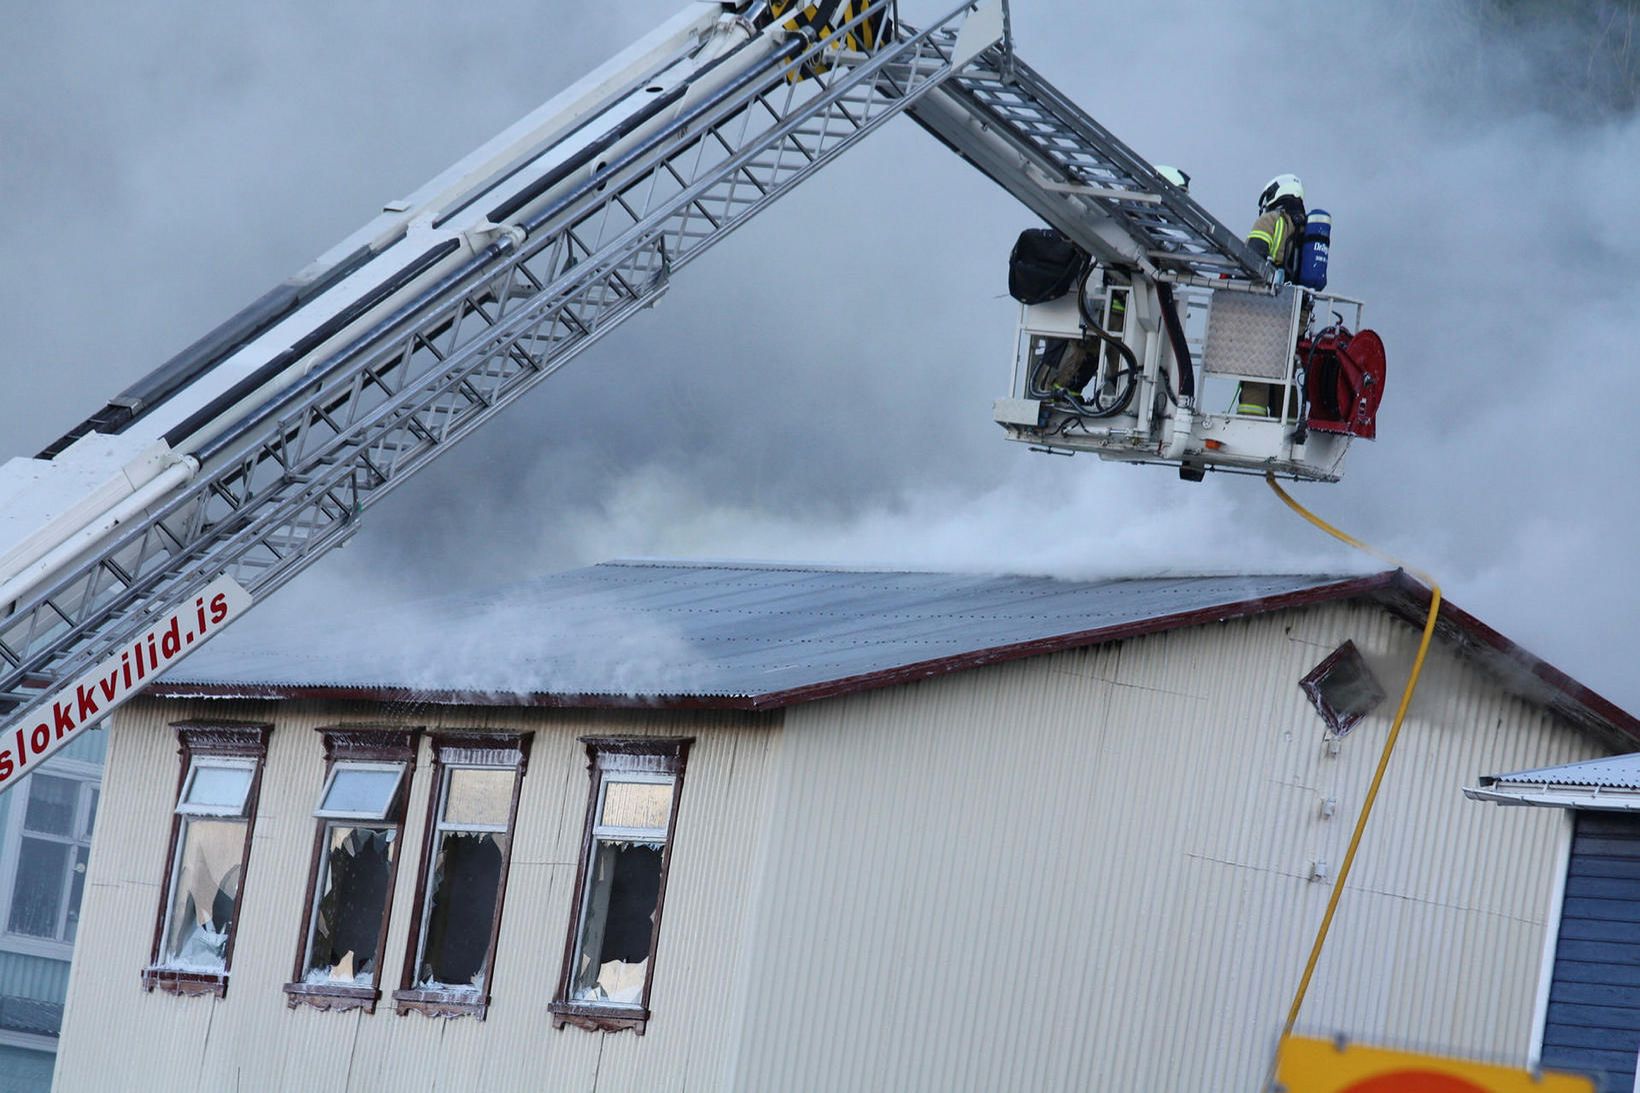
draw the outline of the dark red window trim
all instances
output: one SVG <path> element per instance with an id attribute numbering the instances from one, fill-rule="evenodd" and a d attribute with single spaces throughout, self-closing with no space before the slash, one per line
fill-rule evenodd
<path id="1" fill-rule="evenodd" d="M 1346 640 L 1306 675 L 1299 684 L 1334 736 L 1342 737 L 1383 701 L 1385 695 L 1375 676 L 1352 640 Z M 1324 693 L 1323 683 L 1336 669 L 1348 664 L 1363 674 L 1376 688 L 1377 696 L 1365 710 L 1347 711 L 1336 708 Z"/>
<path id="2" fill-rule="evenodd" d="M 626 737 L 591 736 L 580 738 L 587 751 L 590 788 L 559 983 L 553 1000 L 548 1007 L 555 1030 L 568 1025 L 601 1032 L 630 1030 L 642 1036 L 651 1017 L 650 1001 L 672 852 L 688 754 L 694 738 Z M 586 1003 L 568 999 L 593 840 L 598 801 L 605 773 L 637 770 L 673 776 L 673 792 L 660 876 L 643 993 L 639 1006 Z M 641 763 L 633 761 L 641 757 L 651 761 Z"/>
<path id="3" fill-rule="evenodd" d="M 225 996 L 243 908 L 248 874 L 249 854 L 259 803 L 260 787 L 272 724 L 201 719 L 172 723 L 179 741 L 179 771 L 173 795 L 172 823 L 148 966 L 140 974 L 145 990 L 158 989 L 181 995 Z M 192 972 L 158 967 L 171 902 L 177 844 L 182 818 L 175 810 L 195 755 L 250 758 L 255 761 L 246 803 L 245 835 L 240 858 L 239 912 L 235 916 L 224 952 L 224 967 L 221 973 Z"/>
<path id="4" fill-rule="evenodd" d="M 322 1010 L 343 1012 L 358 1009 L 373 1014 L 381 995 L 380 984 L 398 870 L 403 856 L 405 816 L 421 727 L 364 725 L 335 725 L 319 729 L 323 741 L 326 782 L 337 761 L 405 762 L 405 774 L 389 815 L 380 825 L 396 831 L 397 848 L 389 872 L 374 974 L 369 988 L 346 984 L 312 984 L 304 982 L 306 957 L 327 827 L 334 821 L 315 817 L 316 829 L 291 981 L 283 985 L 288 1007 L 304 1005 Z"/>
<path id="5" fill-rule="evenodd" d="M 533 733 L 444 732 L 430 735 L 432 756 L 431 779 L 410 929 L 399 989 L 392 993 L 398 1015 L 414 1012 L 430 1017 L 472 1016 L 481 1021 L 486 1017 L 495 975 L 499 935 L 508 883 L 512 850 L 517 834 L 517 815 L 523 779 L 526 772 Z M 452 754 L 465 749 L 512 750 L 515 772 L 508 818 L 506 847 L 503 853 L 485 966 L 486 970 L 482 992 L 414 988 L 430 869 L 435 849 L 436 825 L 445 768 L 464 765 Z"/>

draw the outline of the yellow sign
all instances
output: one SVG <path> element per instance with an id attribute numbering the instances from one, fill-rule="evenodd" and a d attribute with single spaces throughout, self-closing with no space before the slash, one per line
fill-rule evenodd
<path id="1" fill-rule="evenodd" d="M 1278 1068 L 1278 1088 L 1287 1093 L 1517 1093 L 1594 1093 L 1595 1087 L 1589 1077 L 1547 1072 L 1536 1078 L 1529 1071 L 1440 1057 L 1386 1050 L 1350 1044 L 1342 1047 L 1325 1040 L 1294 1038 L 1287 1041 Z"/>

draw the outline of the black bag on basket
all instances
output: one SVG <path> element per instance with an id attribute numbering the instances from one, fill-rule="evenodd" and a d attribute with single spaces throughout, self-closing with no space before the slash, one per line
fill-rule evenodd
<path id="1" fill-rule="evenodd" d="M 1064 296 L 1075 287 L 1089 260 L 1089 256 L 1075 244 L 1055 229 L 1027 229 L 1021 233 L 1010 255 L 1009 264 L 1009 293 L 1017 300 L 1026 304 L 1038 304 Z"/>

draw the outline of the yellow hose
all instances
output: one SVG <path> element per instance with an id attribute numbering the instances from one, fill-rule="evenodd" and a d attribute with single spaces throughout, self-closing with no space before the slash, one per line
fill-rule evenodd
<path id="1" fill-rule="evenodd" d="M 1442 598 L 1440 586 L 1427 575 L 1404 565 L 1396 559 L 1338 529 L 1305 509 L 1278 484 L 1273 474 L 1266 474 L 1267 483 L 1286 505 L 1314 526 L 1345 543 L 1405 570 L 1421 579 L 1431 589 L 1431 598 L 1420 644 L 1407 682 L 1354 829 L 1323 918 L 1314 940 L 1307 964 L 1292 1001 L 1277 1047 L 1277 1061 L 1292 1033 L 1320 957 L 1364 832 L 1420 676 L 1433 636 Z"/>

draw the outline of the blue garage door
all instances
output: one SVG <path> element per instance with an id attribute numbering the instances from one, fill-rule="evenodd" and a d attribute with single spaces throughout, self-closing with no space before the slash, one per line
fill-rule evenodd
<path id="1" fill-rule="evenodd" d="M 1613 813 L 1577 811 L 1547 1014 L 1541 1065 L 1548 1069 L 1562 1069 L 1597 1075 L 1600 1093 L 1632 1093 L 1640 1048 L 1640 817 Z"/>

